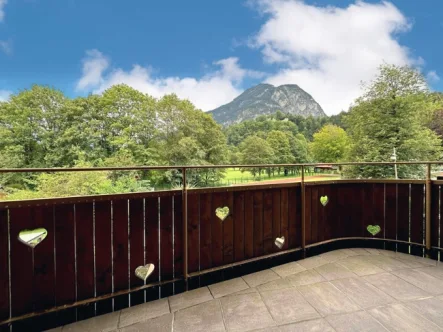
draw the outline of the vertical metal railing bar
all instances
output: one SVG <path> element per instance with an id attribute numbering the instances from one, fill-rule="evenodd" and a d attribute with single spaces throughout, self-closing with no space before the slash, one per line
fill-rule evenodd
<path id="1" fill-rule="evenodd" d="M 75 277 L 74 275 L 75 291 L 75 301 L 78 301 L 78 273 L 77 252 L 77 224 L 76 217 L 77 219 L 76 212 L 76 204 L 73 205 L 74 221 L 74 271 Z M 76 307 L 75 312 L 75 321 L 79 320 L 78 319 L 78 310 Z"/>
<path id="2" fill-rule="evenodd" d="M 128 198 L 127 203 L 127 220 L 128 226 L 127 230 L 128 238 L 128 257 L 127 255 L 128 263 L 128 290 L 132 289 L 131 288 L 131 258 L 131 243 L 130 238 L 131 240 L 130 223 L 130 202 L 131 202 Z M 131 293 L 129 293 L 128 296 L 128 307 L 131 307 Z"/>
<path id="3" fill-rule="evenodd" d="M 11 267 L 11 248 L 10 219 L 10 211 L 8 208 L 7 213 L 7 222 L 8 242 L 8 270 L 9 280 L 8 284 L 9 290 L 8 288 L 9 294 L 9 317 L 12 318 L 12 288 Z M 12 332 L 12 323 L 9 327 L 10 332 Z"/>
<path id="4" fill-rule="evenodd" d="M 143 202 L 143 266 L 147 265 L 146 264 L 146 200 L 144 197 Z M 144 295 L 143 303 L 146 303 L 146 290 L 147 289 L 143 290 L 143 297 Z M 146 280 L 144 280 L 144 285 L 146 285 Z"/>
<path id="5" fill-rule="evenodd" d="M 411 239 L 411 225 L 412 221 L 411 217 L 412 207 L 412 186 L 410 183 L 408 186 L 409 191 L 408 192 L 408 232 L 408 240 L 410 243 Z M 408 254 L 412 253 L 411 252 L 411 247 L 409 244 L 408 249 Z"/>
<path id="6" fill-rule="evenodd" d="M 306 248 L 305 250 L 306 244 L 306 236 L 305 232 L 306 228 L 306 220 L 305 195 L 305 182 L 304 173 L 305 171 L 304 166 L 301 166 L 301 195 L 302 201 L 301 205 L 302 213 L 302 245 L 303 255 L 305 258 L 306 254 Z"/>
<path id="7" fill-rule="evenodd" d="M 427 164 L 426 181 L 426 230 L 425 228 L 426 234 L 426 254 L 428 258 L 429 256 L 429 251 L 431 248 L 431 192 L 432 188 L 431 177 L 431 164 Z"/>
<path id="8" fill-rule="evenodd" d="M 111 205 L 110 207 L 111 211 L 111 215 L 110 226 L 111 230 L 110 234 L 111 238 L 111 266 L 111 290 L 113 294 L 115 292 L 114 277 L 114 272 L 115 274 L 114 267 L 114 239 L 114 201 L 111 201 Z M 115 300 L 113 297 L 111 303 L 112 312 L 114 312 L 114 308 Z"/>
<path id="9" fill-rule="evenodd" d="M 158 221 L 157 225 L 158 245 L 158 278 L 159 282 L 162 282 L 161 273 L 161 199 L 162 198 L 158 197 L 157 202 L 157 215 Z M 161 292 L 162 288 L 160 285 L 158 288 L 158 298 L 161 299 Z"/>
<path id="10" fill-rule="evenodd" d="M 175 279 L 175 203 L 174 196 L 171 197 L 172 201 L 172 267 L 173 279 Z M 173 289 L 173 293 L 175 296 L 175 283 L 172 284 Z"/>
<path id="11" fill-rule="evenodd" d="M 182 167 L 182 216 L 183 222 L 182 220 L 183 225 L 182 230 L 183 228 L 183 276 L 185 283 L 185 289 L 188 290 L 188 231 L 187 220 L 188 216 L 187 209 L 187 191 L 186 180 L 187 182 L 186 175 L 186 167 Z"/>
<path id="12" fill-rule="evenodd" d="M 97 286 L 97 282 L 96 263 L 96 220 L 96 213 L 95 209 L 96 207 L 96 203 L 94 200 L 93 205 L 93 242 L 94 270 L 94 295 L 95 299 L 97 296 L 97 292 L 96 290 Z M 94 306 L 94 316 L 96 316 L 97 307 L 97 303 L 95 301 Z"/>

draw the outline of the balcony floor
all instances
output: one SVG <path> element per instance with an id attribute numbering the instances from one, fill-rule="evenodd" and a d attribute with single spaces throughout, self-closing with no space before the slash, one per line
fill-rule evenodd
<path id="1" fill-rule="evenodd" d="M 389 251 L 359 248 L 338 250 L 276 267 L 170 297 L 61 327 L 53 331 L 175 331 L 311 331 L 443 331 L 443 265 L 432 260 Z"/>

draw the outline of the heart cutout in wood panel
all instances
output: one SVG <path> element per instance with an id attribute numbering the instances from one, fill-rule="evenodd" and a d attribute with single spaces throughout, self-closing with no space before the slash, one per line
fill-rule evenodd
<path id="1" fill-rule="evenodd" d="M 368 232 L 372 234 L 374 236 L 378 234 L 381 230 L 380 226 L 376 225 L 368 225 L 367 228 Z"/>
<path id="2" fill-rule="evenodd" d="M 21 231 L 18 236 L 19 241 L 32 248 L 34 248 L 39 244 L 46 238 L 47 234 L 48 233 L 46 229 L 42 228 L 37 228 L 39 229 L 30 230 L 26 229 Z"/>
<path id="3" fill-rule="evenodd" d="M 320 199 L 320 201 L 323 206 L 326 206 L 327 205 L 329 201 L 328 196 L 321 196 Z"/>
<path id="4" fill-rule="evenodd" d="M 146 265 L 137 267 L 135 271 L 135 275 L 139 278 L 144 281 L 152 274 L 155 268 L 154 264 L 148 264 Z"/>
<path id="5" fill-rule="evenodd" d="M 283 249 L 282 248 L 285 242 L 285 238 L 283 235 L 282 237 L 276 238 L 275 240 L 275 244 L 279 249 Z"/>
<path id="6" fill-rule="evenodd" d="M 225 206 L 226 207 L 218 207 L 215 212 L 217 217 L 222 221 L 224 221 L 229 215 L 230 211 L 229 207 Z"/>

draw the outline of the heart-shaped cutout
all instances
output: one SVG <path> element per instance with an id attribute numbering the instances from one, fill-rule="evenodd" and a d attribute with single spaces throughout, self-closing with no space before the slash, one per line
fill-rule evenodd
<path id="1" fill-rule="evenodd" d="M 368 225 L 367 228 L 368 232 L 374 236 L 378 234 L 381 230 L 380 226 L 376 225 Z"/>
<path id="2" fill-rule="evenodd" d="M 285 242 L 285 238 L 283 235 L 282 237 L 276 238 L 275 240 L 275 244 L 279 249 L 283 249 L 282 248 Z"/>
<path id="3" fill-rule="evenodd" d="M 226 207 L 218 207 L 215 211 L 217 217 L 222 221 L 224 221 L 228 216 L 230 212 L 230 211 L 229 207 L 225 206 Z"/>
<path id="4" fill-rule="evenodd" d="M 146 265 L 137 267 L 135 271 L 135 275 L 139 278 L 144 281 L 152 274 L 155 268 L 154 264 L 148 264 Z"/>
<path id="5" fill-rule="evenodd" d="M 34 248 L 46 238 L 47 234 L 48 233 L 46 229 L 42 228 L 37 228 L 39 229 L 30 230 L 26 229 L 21 231 L 18 236 L 19 241 L 32 248 Z"/>
<path id="6" fill-rule="evenodd" d="M 321 204 L 324 206 L 325 206 L 327 205 L 329 200 L 328 197 L 329 196 L 321 196 L 320 199 Z"/>

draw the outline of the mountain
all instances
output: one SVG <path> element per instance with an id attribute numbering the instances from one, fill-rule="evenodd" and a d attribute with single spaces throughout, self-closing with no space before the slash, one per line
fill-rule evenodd
<path id="1" fill-rule="evenodd" d="M 276 87 L 269 84 L 260 84 L 247 90 L 237 97 L 231 102 L 209 112 L 217 122 L 223 125 L 228 125 L 246 120 L 255 118 L 261 115 L 273 114 L 279 110 L 285 113 L 296 115 L 321 117 L 326 115 L 320 105 L 306 92 L 297 85 L 293 84 L 283 85 Z"/>

